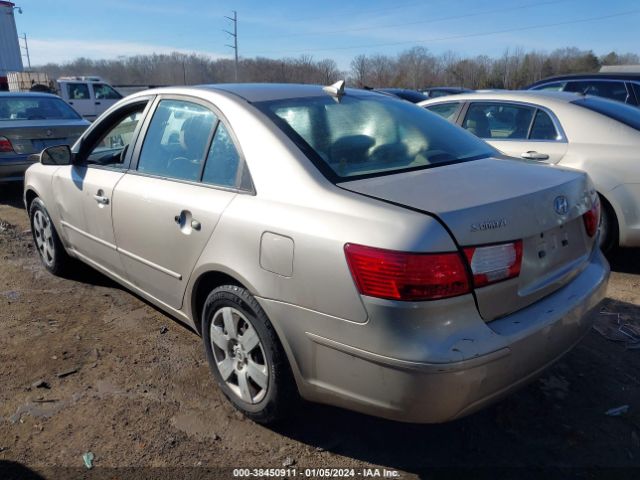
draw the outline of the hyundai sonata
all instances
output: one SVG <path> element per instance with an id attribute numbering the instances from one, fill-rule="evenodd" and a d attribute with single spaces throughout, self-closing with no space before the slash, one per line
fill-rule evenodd
<path id="1" fill-rule="evenodd" d="M 327 87 L 304 85 L 219 85 L 151 90 L 131 95 L 103 114 L 73 147 L 49 147 L 26 173 L 24 199 L 31 218 L 34 240 L 46 269 L 58 274 L 70 266 L 72 258 L 88 263 L 199 332 L 215 380 L 230 401 L 247 416 L 266 424 L 282 417 L 298 393 L 304 398 L 406 422 L 442 422 L 466 415 L 528 382 L 575 345 L 591 326 L 589 313 L 604 297 L 609 269 L 597 245 L 599 203 L 593 186 L 586 173 L 505 159 L 483 141 L 422 108 L 373 92 L 347 89 L 340 83 Z"/>

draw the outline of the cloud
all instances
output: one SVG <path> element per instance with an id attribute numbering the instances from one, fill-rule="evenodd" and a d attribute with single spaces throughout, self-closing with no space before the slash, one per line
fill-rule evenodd
<path id="1" fill-rule="evenodd" d="M 197 54 L 206 56 L 214 59 L 219 58 L 230 58 L 229 55 L 199 50 L 192 50 L 164 45 L 141 43 L 103 40 L 99 41 L 67 39 L 53 39 L 29 38 L 29 47 L 32 65 L 43 65 L 49 63 L 63 63 L 82 57 L 93 59 L 113 59 L 123 56 L 145 55 L 145 54 L 178 52 L 188 54 Z"/>

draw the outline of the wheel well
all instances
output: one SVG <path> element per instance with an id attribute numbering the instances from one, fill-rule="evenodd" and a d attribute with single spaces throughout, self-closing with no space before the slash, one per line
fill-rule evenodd
<path id="1" fill-rule="evenodd" d="M 192 310 L 194 323 L 199 334 L 201 334 L 201 324 L 200 320 L 205 301 L 210 292 L 216 288 L 223 285 L 233 285 L 246 288 L 243 284 L 231 276 L 222 272 L 213 271 L 202 274 L 196 281 L 192 296 Z"/>
<path id="2" fill-rule="evenodd" d="M 615 209 L 614 209 L 612 205 L 605 196 L 603 196 L 599 191 L 598 194 L 602 203 L 604 208 L 607 208 L 612 217 L 615 222 L 616 231 L 619 232 L 619 224 Z"/>
<path id="3" fill-rule="evenodd" d="M 30 190 L 27 190 L 25 194 L 26 204 L 27 213 L 29 212 L 32 201 L 36 198 L 37 198 L 37 194 L 34 191 L 29 189 Z"/>

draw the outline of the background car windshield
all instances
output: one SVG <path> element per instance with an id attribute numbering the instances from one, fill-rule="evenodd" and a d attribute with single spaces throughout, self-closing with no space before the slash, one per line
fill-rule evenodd
<path id="1" fill-rule="evenodd" d="M 6 97 L 0 99 L 0 121 L 13 120 L 77 120 L 81 118 L 78 114 L 61 99 L 49 97 Z"/>
<path id="2" fill-rule="evenodd" d="M 637 130 L 640 130 L 640 109 L 623 103 L 605 100 L 600 99 L 596 97 L 584 98 L 572 101 L 571 103 L 596 112 L 618 121 Z"/>
<path id="3" fill-rule="evenodd" d="M 336 180 L 364 176 L 393 173 L 404 170 L 429 167 L 490 156 L 497 152 L 490 146 L 440 117 L 412 104 L 376 95 L 366 95 L 347 94 L 338 102 L 330 96 L 283 100 L 260 103 L 256 104 L 304 149 L 310 148 L 313 152 L 319 169 Z"/>

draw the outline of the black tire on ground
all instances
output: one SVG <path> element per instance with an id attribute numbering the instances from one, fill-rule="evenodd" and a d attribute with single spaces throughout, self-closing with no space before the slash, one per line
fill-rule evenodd
<path id="1" fill-rule="evenodd" d="M 60 276 L 68 272 L 71 268 L 73 260 L 67 253 L 64 248 L 44 204 L 39 198 L 35 198 L 31 203 L 29 210 L 30 224 L 34 242 L 37 251 L 43 264 L 48 271 L 55 275 Z"/>
<path id="2" fill-rule="evenodd" d="M 612 252 L 616 248 L 618 247 L 619 241 L 619 229 L 617 219 L 614 211 L 610 204 L 602 197 L 600 197 L 601 210 L 600 223 L 600 246 L 603 252 L 608 253 Z"/>
<path id="3" fill-rule="evenodd" d="M 246 416 L 260 424 L 273 424 L 283 419 L 299 397 L 288 360 L 274 329 L 266 315 L 254 297 L 244 288 L 233 285 L 226 285 L 214 289 L 206 299 L 201 319 L 202 335 L 206 356 L 217 384 L 231 403 Z M 259 344 L 248 352 L 233 353 L 241 341 L 232 340 L 233 335 L 227 331 L 227 324 L 219 325 L 225 311 L 233 312 L 234 326 L 238 333 L 237 338 L 244 338 L 240 331 L 244 328 L 245 334 L 252 326 L 259 339 Z M 258 362 L 268 374 L 265 388 L 260 386 L 252 380 L 250 375 L 244 378 L 250 379 L 250 401 L 245 401 L 240 394 L 240 376 L 252 361 Z M 221 372 L 222 364 L 230 360 L 234 366 L 241 366 L 224 379 Z M 212 341 L 212 330 L 216 336 L 216 328 L 218 341 L 227 346 L 223 349 Z M 256 390 L 258 393 L 254 399 L 253 394 Z M 246 366 L 242 365 L 243 358 Z"/>

